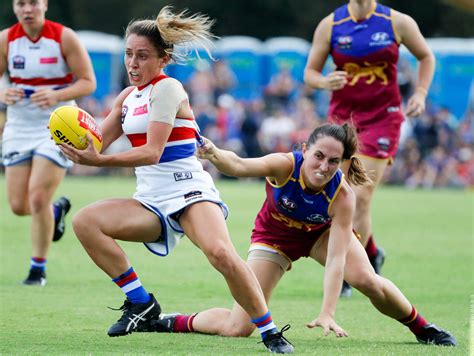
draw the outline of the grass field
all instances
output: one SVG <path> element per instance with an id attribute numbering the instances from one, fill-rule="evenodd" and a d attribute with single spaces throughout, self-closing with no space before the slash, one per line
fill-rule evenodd
<path id="1" fill-rule="evenodd" d="M 332 335 L 324 338 L 320 329 L 306 329 L 304 325 L 318 314 L 322 299 L 322 268 L 311 260 L 305 259 L 295 263 L 292 271 L 286 275 L 275 292 L 270 306 L 275 320 L 280 327 L 288 322 L 293 326 L 286 335 L 295 345 L 297 354 L 332 355 L 467 355 L 472 347 L 472 323 L 474 306 L 473 265 L 473 193 L 464 191 L 411 191 L 399 188 L 381 188 L 375 198 L 374 214 L 376 241 L 388 252 L 383 274 L 397 284 L 425 318 L 451 331 L 458 339 L 459 345 L 456 349 L 419 345 L 409 331 L 398 323 L 379 314 L 361 294 L 356 291 L 351 299 L 341 300 L 338 305 L 336 320 L 351 335 L 347 339 L 337 339 Z M 0 175 L 1 192 L 0 197 L 0 259 L 0 353 L 41 355 L 62 354 L 95 355 L 133 355 L 137 354 L 174 355 L 254 355 L 267 353 L 256 334 L 249 338 L 227 338 L 195 334 L 134 334 L 119 338 L 109 338 L 105 331 L 121 314 L 106 307 L 119 307 L 124 299 L 120 290 L 91 261 L 75 238 L 69 224 L 64 238 L 52 247 L 48 262 L 48 285 L 44 288 L 25 287 L 19 284 L 26 275 L 30 256 L 29 219 L 14 216 L 9 210 L 5 194 L 5 181 Z M 209 266 L 204 256 L 185 238 L 168 258 L 159 258 L 148 252 L 141 244 L 121 243 L 145 287 L 155 294 L 165 311 L 193 312 L 216 306 L 231 307 L 232 301 L 222 277 Z M 245 256 L 253 220 L 263 200 L 263 182 L 219 182 L 218 186 L 231 211 L 229 226 L 233 240 L 240 254 Z M 93 201 L 108 197 L 128 197 L 134 192 L 135 180 L 130 178 L 88 178 L 68 177 L 61 185 L 57 195 L 68 195 L 73 203 L 71 218 L 75 211 Z"/>

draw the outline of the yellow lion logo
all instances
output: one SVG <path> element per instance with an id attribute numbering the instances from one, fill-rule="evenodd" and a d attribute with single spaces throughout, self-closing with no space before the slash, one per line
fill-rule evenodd
<path id="1" fill-rule="evenodd" d="M 387 62 L 379 62 L 372 64 L 368 62 L 364 62 L 365 66 L 361 66 L 355 63 L 344 63 L 343 70 L 347 72 L 352 79 L 348 85 L 354 86 L 362 77 L 368 77 L 365 84 L 372 84 L 378 77 L 381 81 L 381 85 L 387 85 L 388 81 L 387 75 L 385 74 L 384 69 L 388 66 Z"/>

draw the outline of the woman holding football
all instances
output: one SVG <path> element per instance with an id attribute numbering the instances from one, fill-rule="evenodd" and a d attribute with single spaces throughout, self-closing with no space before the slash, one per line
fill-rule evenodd
<path id="1" fill-rule="evenodd" d="M 50 139 L 50 134 L 47 128 L 50 113 L 57 107 L 68 104 L 73 105 L 74 99 L 91 94 L 95 90 L 96 82 L 90 58 L 74 31 L 58 23 L 47 20 L 45 16 L 48 6 L 47 0 L 13 0 L 13 7 L 18 23 L 0 32 L 0 77 L 8 70 L 11 86 L 0 91 L 0 101 L 7 105 L 7 117 L 2 140 L 2 156 L 6 179 L 8 200 L 13 213 L 20 216 L 31 215 L 31 230 L 32 252 L 29 274 L 23 284 L 44 286 L 46 282 L 45 270 L 48 252 L 52 242 L 60 239 L 64 232 L 65 224 L 64 219 L 71 206 L 67 198 L 62 197 L 52 204 L 53 196 L 65 174 L 66 169 L 71 164 Z"/>
<path id="2" fill-rule="evenodd" d="M 407 104 L 405 115 L 412 117 L 420 115 L 425 109 L 425 100 L 433 77 L 435 60 L 415 21 L 411 17 L 380 4 L 373 0 L 350 0 L 348 4 L 342 6 L 321 21 L 315 31 L 312 45 L 305 71 L 305 83 L 316 89 L 324 89 L 332 92 L 328 118 L 332 122 L 341 124 L 347 122 L 356 128 L 360 146 L 358 156 L 374 182 L 372 186 L 353 187 L 356 197 L 357 206 L 354 216 L 354 227 L 361 235 L 361 241 L 375 270 L 379 273 L 384 261 L 384 251 L 375 245 L 372 233 L 372 222 L 370 212 L 371 201 L 376 187 L 380 182 L 387 165 L 391 163 L 397 151 L 401 125 L 404 119 L 401 106 L 401 97 L 397 81 L 397 66 L 400 44 L 405 45 L 418 61 L 418 85 Z M 326 75 L 322 74 L 323 67 L 330 53 L 336 66 L 336 70 Z M 346 284 L 343 295 L 350 296 L 350 289 Z"/>
<path id="3" fill-rule="evenodd" d="M 223 275 L 234 298 L 244 309 L 260 332 L 265 345 L 271 352 L 290 353 L 294 349 L 277 329 L 268 310 L 263 293 L 254 274 L 237 253 L 230 239 L 225 220 L 227 208 L 220 198 L 211 178 L 194 155 L 199 134 L 186 92 L 180 82 L 165 75 L 164 69 L 171 59 L 182 59 L 184 54 L 176 51 L 174 46 L 197 41 L 207 49 L 212 36 L 210 29 L 213 22 L 206 16 L 198 14 L 187 16 L 185 12 L 174 14 L 165 6 L 154 20 L 131 21 L 125 32 L 125 65 L 131 85 L 119 94 L 111 112 L 104 121 L 102 128 L 104 149 L 124 133 L 130 141 L 133 148 L 129 151 L 107 155 L 95 151 L 92 144 L 83 152 L 62 144 L 60 149 L 73 161 L 82 164 L 106 167 L 136 167 L 137 189 L 132 199 L 107 199 L 85 207 L 74 217 L 73 225 L 76 235 L 91 258 L 122 290 L 127 298 L 122 308 L 123 316 L 108 329 L 108 336 L 119 336 L 149 328 L 149 322 L 160 315 L 160 306 L 153 296 L 146 291 L 124 252 L 115 240 L 142 242 L 153 253 L 164 257 L 174 248 L 184 234 L 201 249 L 215 269 Z M 182 320 L 186 324 L 192 320 Z"/>

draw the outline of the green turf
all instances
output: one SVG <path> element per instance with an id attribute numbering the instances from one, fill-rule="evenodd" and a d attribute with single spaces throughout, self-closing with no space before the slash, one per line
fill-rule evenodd
<path id="1" fill-rule="evenodd" d="M 473 210 L 473 193 L 465 191 L 411 191 L 399 188 L 383 188 L 378 191 L 374 204 L 375 239 L 388 252 L 383 274 L 396 283 L 426 318 L 453 332 L 459 341 L 457 349 L 419 345 L 409 331 L 398 323 L 379 314 L 363 296 L 356 291 L 351 299 L 339 301 L 336 319 L 351 337 L 337 340 L 334 336 L 323 337 L 320 329 L 307 330 L 304 325 L 318 314 L 322 298 L 322 268 L 311 260 L 305 259 L 294 264 L 293 270 L 284 277 L 272 299 L 271 310 L 277 325 L 291 323 L 292 327 L 287 336 L 295 344 L 297 354 L 338 355 L 435 355 L 455 354 L 464 355 L 469 353 L 470 318 L 474 295 L 472 268 L 473 236 L 472 226 Z M 236 339 L 202 335 L 152 334 L 135 334 L 119 338 L 108 338 L 106 329 L 120 316 L 106 306 L 120 307 L 124 296 L 104 273 L 95 267 L 73 235 L 70 224 L 63 240 L 53 245 L 48 262 L 48 286 L 42 289 L 19 285 L 27 272 L 30 254 L 29 219 L 14 216 L 8 209 L 4 187 L 4 178 L 0 177 L 2 188 L 0 199 L 0 258 L 0 354 L 19 354 L 48 355 L 52 354 L 107 355 L 163 354 L 176 355 L 267 354 L 256 334 L 249 338 Z M 178 248 L 167 258 L 159 258 L 148 252 L 141 244 L 121 243 L 147 290 L 155 293 L 164 310 L 190 312 L 216 306 L 230 307 L 232 302 L 223 279 L 210 267 L 202 254 L 185 238 Z M 263 200 L 263 182 L 219 182 L 218 186 L 231 211 L 229 225 L 233 240 L 240 254 L 245 256 L 253 220 Z M 68 177 L 61 185 L 57 195 L 67 194 L 73 203 L 72 214 L 92 201 L 107 197 L 128 197 L 134 192 L 135 180 L 130 178 L 88 178 Z"/>

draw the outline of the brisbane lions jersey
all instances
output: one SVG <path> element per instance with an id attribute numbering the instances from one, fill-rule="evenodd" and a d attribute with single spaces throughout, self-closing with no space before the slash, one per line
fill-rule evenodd
<path id="1" fill-rule="evenodd" d="M 337 69 L 348 73 L 348 82 L 344 89 L 333 91 L 328 116 L 346 120 L 352 120 L 356 125 L 363 126 L 378 120 L 386 114 L 400 112 L 397 120 L 403 121 L 400 108 L 401 98 L 397 82 L 397 63 L 399 56 L 399 46 L 392 21 L 392 9 L 377 3 L 373 11 L 369 13 L 365 19 L 357 20 L 351 13 L 350 8 L 347 4 L 337 9 L 333 14 L 332 29 L 330 39 L 330 52 Z"/>
<path id="2" fill-rule="evenodd" d="M 303 238 L 309 234 L 326 230 L 330 225 L 331 219 L 329 215 L 329 210 L 341 187 L 344 178 L 342 173 L 339 169 L 333 178 L 326 185 L 322 190 L 316 193 L 307 192 L 301 174 L 301 168 L 303 161 L 303 155 L 299 150 L 292 153 L 294 161 L 294 169 L 291 175 L 286 182 L 279 186 L 274 184 L 267 179 L 266 186 L 266 199 L 256 219 L 255 226 L 255 230 L 260 230 L 269 232 L 274 236 L 282 234 L 290 234 L 294 239 Z"/>

